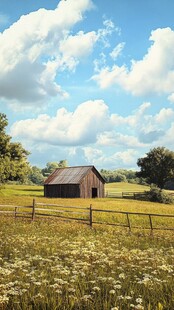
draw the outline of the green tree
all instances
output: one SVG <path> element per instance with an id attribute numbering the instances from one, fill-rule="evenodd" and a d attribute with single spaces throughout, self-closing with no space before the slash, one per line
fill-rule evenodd
<path id="1" fill-rule="evenodd" d="M 141 169 L 137 174 L 138 177 L 146 178 L 147 182 L 150 184 L 156 184 L 160 189 L 164 188 L 165 183 L 173 177 L 174 177 L 174 152 L 169 150 L 164 147 L 158 147 L 153 149 L 152 149 L 147 153 L 145 157 L 141 158 L 138 159 L 137 164 L 140 168 Z"/>
<path id="2" fill-rule="evenodd" d="M 0 114 L 0 183 L 4 183 L 10 180 L 11 181 L 19 181 L 24 182 L 24 181 L 27 177 L 29 170 L 29 164 L 27 160 L 27 155 L 29 155 L 29 152 L 24 149 L 20 143 L 15 142 L 11 142 L 11 138 L 10 136 L 6 134 L 6 126 L 8 125 L 8 121 L 6 115 L 1 113 Z"/>
<path id="3" fill-rule="evenodd" d="M 58 162 L 49 162 L 47 163 L 45 168 L 41 170 L 43 171 L 42 172 L 43 176 L 49 176 L 55 169 L 60 168 L 67 167 L 68 165 L 67 160 L 61 160 Z"/>
<path id="4" fill-rule="evenodd" d="M 29 172 L 28 178 L 31 182 L 38 185 L 42 185 L 44 182 L 44 177 L 42 173 L 42 170 L 36 166 L 32 166 L 31 169 L 30 174 Z"/>

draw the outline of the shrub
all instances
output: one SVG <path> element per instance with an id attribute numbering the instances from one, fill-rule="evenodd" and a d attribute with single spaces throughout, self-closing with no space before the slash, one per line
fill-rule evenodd
<path id="1" fill-rule="evenodd" d="M 172 199 L 171 195 L 168 194 L 168 193 L 161 189 L 155 186 L 151 186 L 151 188 L 149 192 L 147 192 L 147 200 L 154 202 L 164 203 L 167 204 L 171 204 L 173 203 L 173 199 Z"/>

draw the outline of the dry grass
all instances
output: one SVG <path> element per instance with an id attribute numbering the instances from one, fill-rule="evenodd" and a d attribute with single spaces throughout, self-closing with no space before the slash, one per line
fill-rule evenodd
<path id="1" fill-rule="evenodd" d="M 89 226 L 76 223 L 65 223 L 55 220 L 38 220 L 33 222 L 22 219 L 13 219 L 0 215 L 0 276 L 1 280 L 0 287 L 0 310 L 7 310 L 112 310 L 174 310 L 174 270 L 173 266 L 174 256 L 174 243 L 173 232 L 157 232 L 152 236 L 140 230 L 135 230 L 133 234 L 129 234 L 126 228 L 121 229 L 105 226 L 97 226 L 91 230 Z M 0 204 L 31 205 L 34 197 L 39 202 L 62 204 L 69 206 L 82 206 L 87 207 L 92 203 L 94 208 L 160 213 L 173 213 L 173 205 L 162 205 L 162 204 L 119 199 L 47 199 L 43 197 L 43 191 L 41 187 L 7 186 L 0 194 Z M 117 217 L 113 219 L 109 218 L 107 214 L 102 214 L 102 220 L 125 220 Z M 139 220 L 136 218 L 131 220 L 137 224 Z M 164 225 L 169 225 L 168 220 Z"/>

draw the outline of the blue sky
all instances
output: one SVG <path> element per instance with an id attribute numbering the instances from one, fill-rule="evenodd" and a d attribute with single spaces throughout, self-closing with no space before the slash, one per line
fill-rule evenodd
<path id="1" fill-rule="evenodd" d="M 143 156 L 153 147 L 164 146 L 174 151 L 174 21 L 173 17 L 174 7 L 174 0 L 149 0 L 145 1 L 133 0 L 61 0 L 36 0 L 8 0 L 0 2 L 0 112 L 6 114 L 9 121 L 8 132 L 12 137 L 13 141 L 20 141 L 26 149 L 30 151 L 29 162 L 43 168 L 47 162 L 67 159 L 70 166 L 94 164 L 97 168 L 115 169 L 120 168 L 137 169 L 136 163 L 138 158 Z"/>

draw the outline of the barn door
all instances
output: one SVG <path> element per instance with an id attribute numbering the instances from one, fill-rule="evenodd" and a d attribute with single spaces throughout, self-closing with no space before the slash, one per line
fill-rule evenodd
<path id="1" fill-rule="evenodd" d="M 98 197 L 97 190 L 97 188 L 92 188 L 92 198 L 94 198 Z"/>

